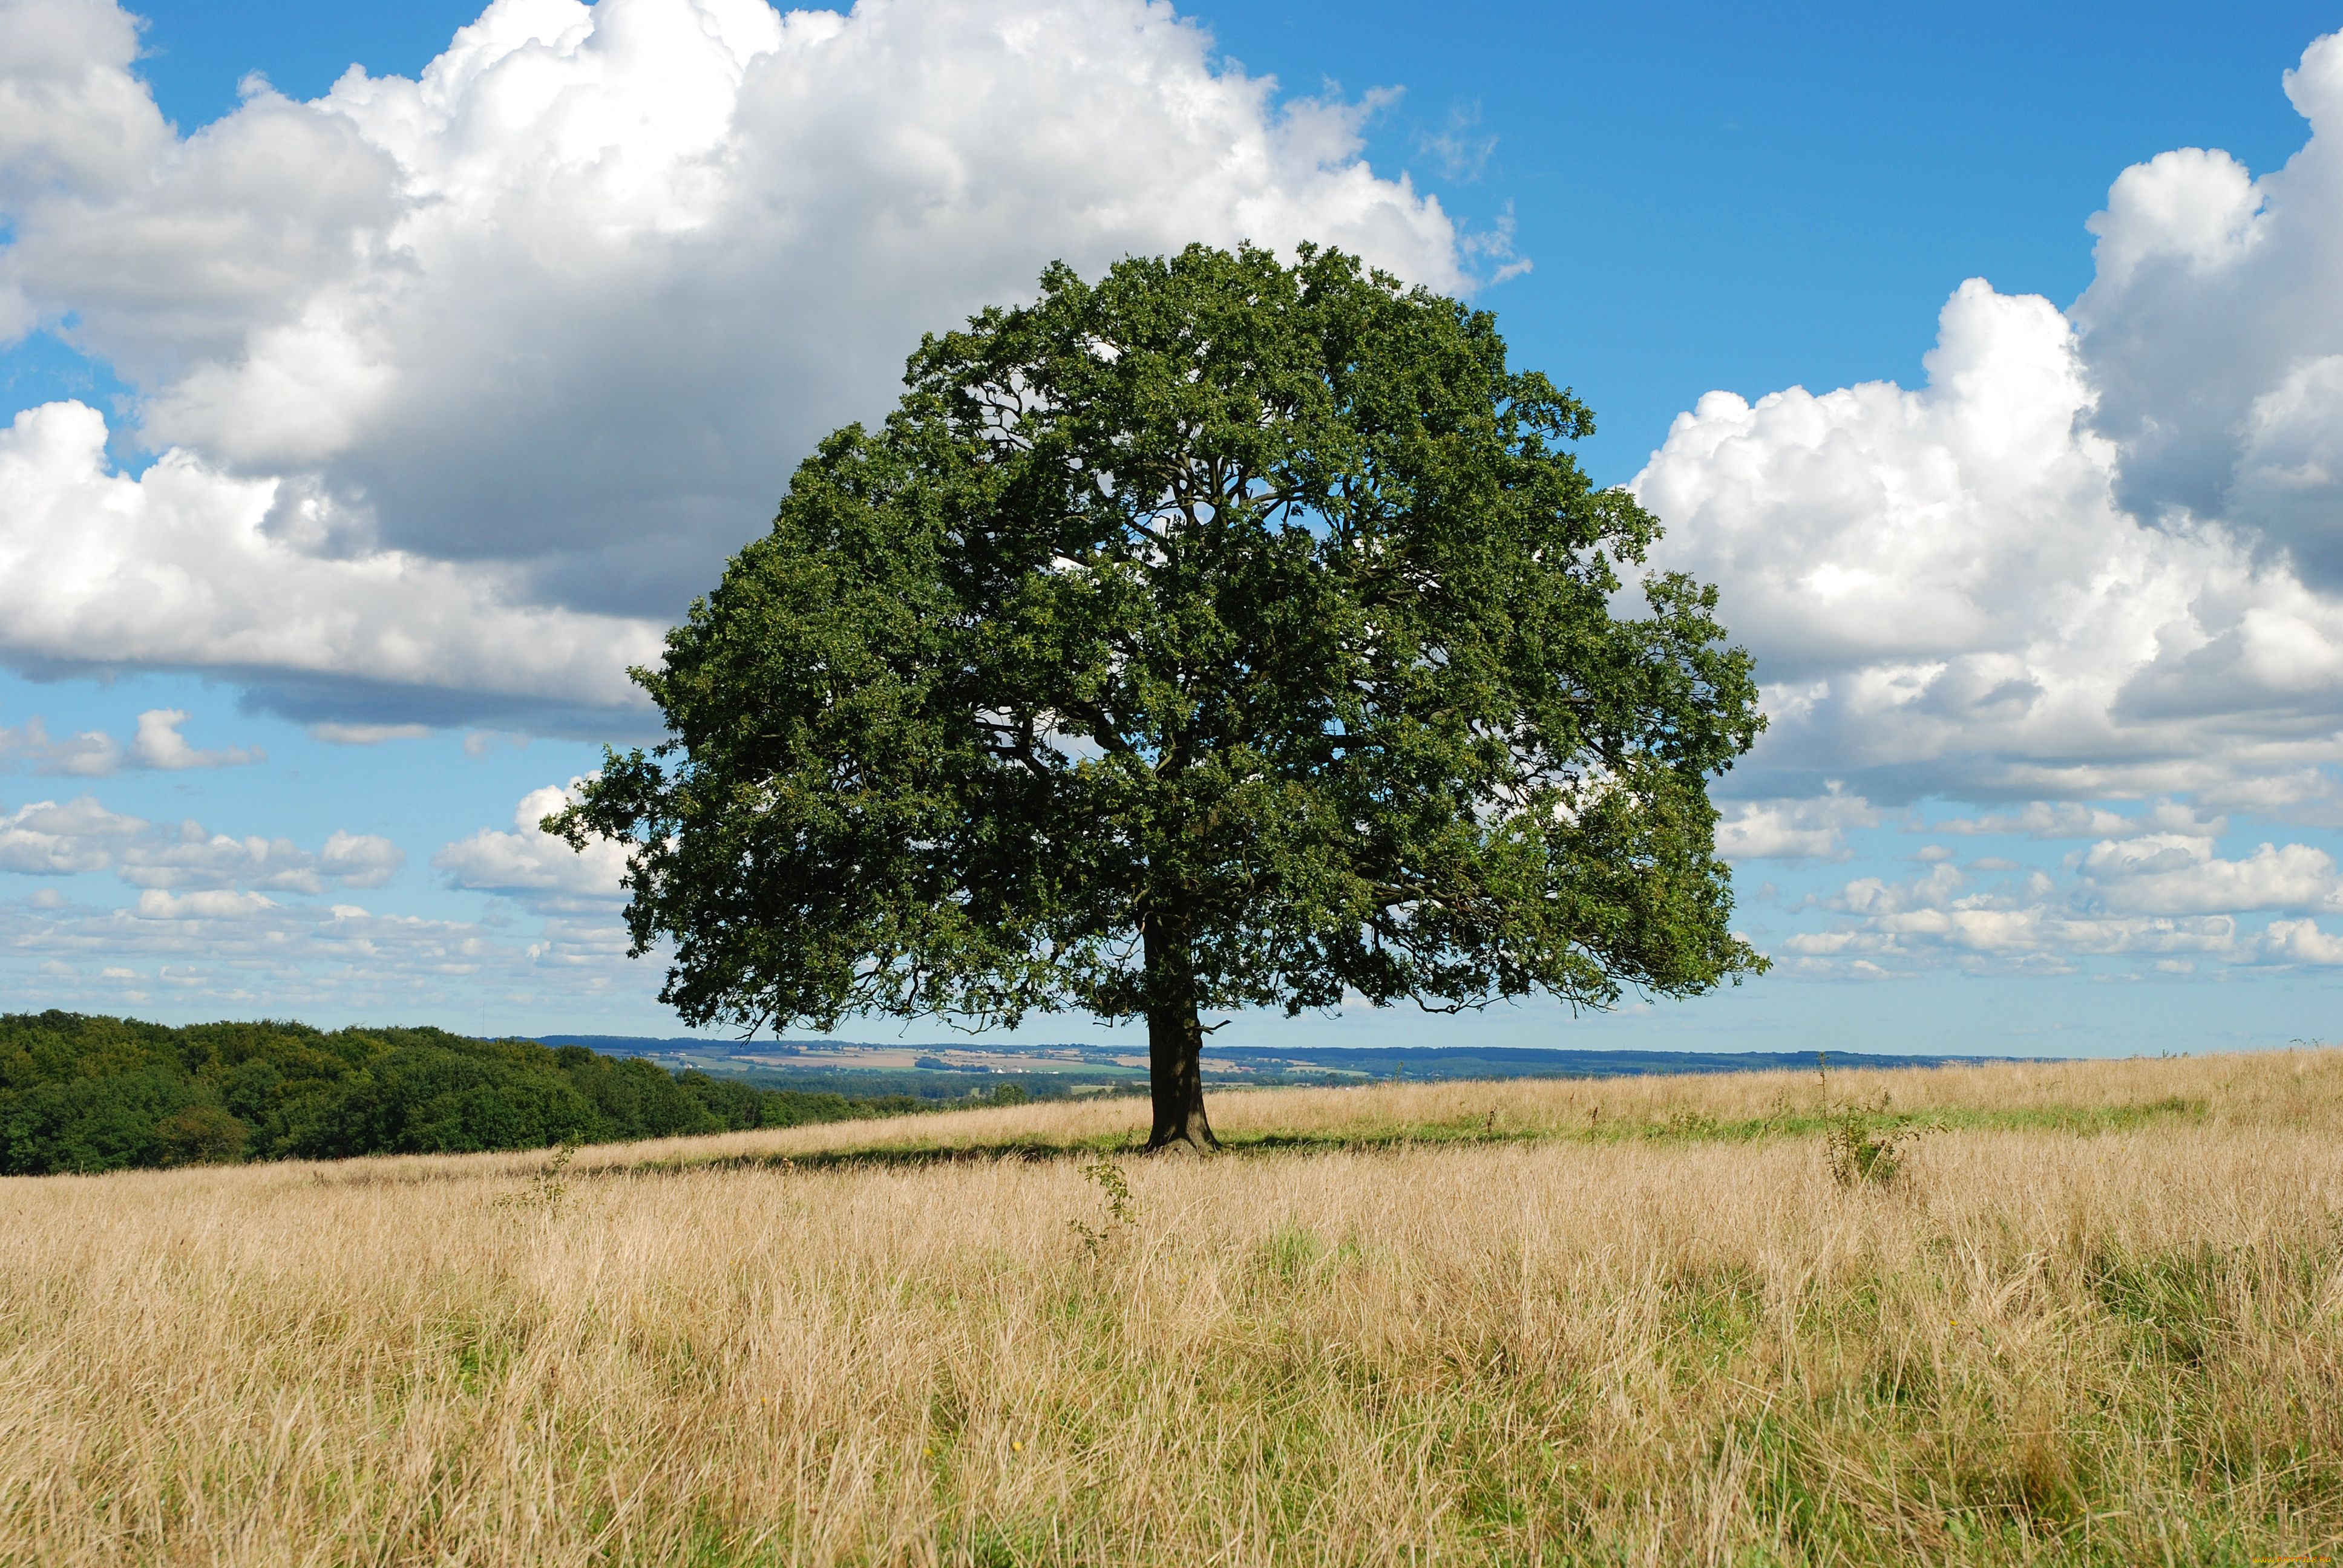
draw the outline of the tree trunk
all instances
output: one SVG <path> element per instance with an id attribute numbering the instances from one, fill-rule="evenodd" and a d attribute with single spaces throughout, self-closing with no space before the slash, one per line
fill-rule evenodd
<path id="1" fill-rule="evenodd" d="M 1204 1111 L 1201 1075 L 1202 1030 L 1192 947 L 1187 933 L 1156 914 L 1150 914 L 1143 935 L 1153 1123 L 1147 1147 L 1151 1152 L 1183 1142 L 1198 1152 L 1219 1148 Z"/>

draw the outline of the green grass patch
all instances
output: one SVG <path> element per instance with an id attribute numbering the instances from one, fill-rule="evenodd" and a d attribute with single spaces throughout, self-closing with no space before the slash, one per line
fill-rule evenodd
<path id="1" fill-rule="evenodd" d="M 1515 1122 L 1486 1113 L 1445 1121 L 1371 1123 L 1325 1130 L 1264 1129 L 1222 1135 L 1222 1155 L 1236 1157 L 1402 1151 L 1416 1149 L 1561 1143 L 1743 1144 L 1825 1136 L 1835 1114 L 1819 1110 L 1780 1111 L 1761 1117 L 1721 1120 L 1684 1108 L 1655 1120 L 1596 1119 L 1581 1127 Z M 937 1136 L 789 1155 L 759 1152 L 705 1155 L 651 1161 L 623 1168 L 637 1172 L 772 1169 L 833 1170 L 921 1167 L 950 1163 L 1052 1160 L 1077 1156 L 1133 1154 L 1143 1150 L 1144 1136 L 1135 1131 L 1076 1138 L 1028 1133 L 1001 1139 Z M 2129 1131 L 2154 1125 L 2203 1121 L 2208 1111 L 2203 1100 L 2172 1098 L 2149 1102 L 2100 1107 L 1969 1108 L 1866 1113 L 1878 1130 L 2051 1131 L 2079 1135 Z"/>

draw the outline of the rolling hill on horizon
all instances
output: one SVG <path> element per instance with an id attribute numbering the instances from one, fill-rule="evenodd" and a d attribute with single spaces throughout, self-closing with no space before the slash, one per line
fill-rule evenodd
<path id="1" fill-rule="evenodd" d="M 1208 1075 L 1219 1084 L 1289 1082 L 1323 1078 L 1363 1080 L 1564 1079 L 1796 1070 L 1816 1067 L 1821 1057 L 1850 1068 L 1908 1068 L 2062 1060 L 2055 1057 L 1966 1054 L 1780 1051 L 1736 1052 L 1506 1047 L 1270 1047 L 1207 1045 L 1203 1056 Z M 708 1038 L 552 1034 L 534 1038 L 548 1047 L 580 1046 L 606 1055 L 660 1060 L 705 1070 L 736 1070 L 785 1078 L 904 1071 L 978 1075 L 1041 1071 L 1077 1080 L 1105 1076 L 1104 1069 L 1133 1073 L 1144 1060 L 1143 1040 L 1123 1049 L 1086 1042 L 978 1041 L 950 1046 L 824 1040 L 711 1040 Z"/>

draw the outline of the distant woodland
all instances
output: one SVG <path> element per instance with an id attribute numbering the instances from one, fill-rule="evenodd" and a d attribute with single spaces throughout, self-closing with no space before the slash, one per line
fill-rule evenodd
<path id="1" fill-rule="evenodd" d="M 472 1152 L 779 1127 L 936 1108 L 933 1101 L 769 1089 L 567 1046 L 465 1038 L 436 1029 L 352 1028 L 330 1032 L 292 1022 L 221 1023 L 180 1027 L 57 1011 L 0 1015 L 0 1174 L 41 1174 L 297 1158 L 328 1159 L 391 1152 Z"/>

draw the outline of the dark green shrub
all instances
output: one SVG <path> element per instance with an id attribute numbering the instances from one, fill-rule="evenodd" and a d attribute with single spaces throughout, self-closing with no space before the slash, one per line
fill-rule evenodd
<path id="1" fill-rule="evenodd" d="M 242 1161 L 250 1132 L 246 1124 L 220 1106 L 197 1104 L 186 1107 L 157 1122 L 155 1134 L 157 1162 L 166 1166 L 234 1163 Z"/>

